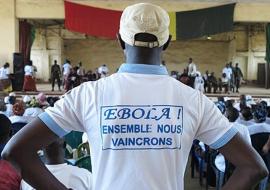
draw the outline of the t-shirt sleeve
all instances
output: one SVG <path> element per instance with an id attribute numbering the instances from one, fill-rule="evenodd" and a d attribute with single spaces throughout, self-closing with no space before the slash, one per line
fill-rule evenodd
<path id="1" fill-rule="evenodd" d="M 238 131 L 233 127 L 225 116 L 223 116 L 219 109 L 215 106 L 215 104 L 204 95 L 200 93 L 199 98 L 199 120 L 197 134 L 196 132 L 195 138 L 205 143 L 214 149 L 219 149 L 230 141 Z"/>
<path id="2" fill-rule="evenodd" d="M 85 132 L 83 123 L 84 117 L 84 108 L 83 104 L 85 103 L 84 100 L 84 85 L 80 85 L 80 86 L 73 89 L 65 94 L 63 98 L 59 100 L 55 103 L 54 107 L 50 107 L 46 109 L 44 113 L 43 113 L 38 116 L 47 126 L 49 128 L 55 133 L 59 136 L 61 137 L 72 131 L 72 130 L 77 131 Z"/>

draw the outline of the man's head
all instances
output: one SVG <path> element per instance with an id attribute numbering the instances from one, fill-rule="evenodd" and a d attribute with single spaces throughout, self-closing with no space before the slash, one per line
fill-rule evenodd
<path id="1" fill-rule="evenodd" d="M 7 142 L 11 136 L 11 122 L 8 117 L 7 118 L 4 114 L 0 114 L 0 144 L 4 144 L 7 143 Z"/>
<path id="2" fill-rule="evenodd" d="M 238 63 L 236 63 L 235 67 L 238 67 Z"/>
<path id="3" fill-rule="evenodd" d="M 235 122 L 239 116 L 239 113 L 237 109 L 233 107 L 230 107 L 226 109 L 226 111 L 225 115 L 228 119 L 230 122 Z"/>
<path id="4" fill-rule="evenodd" d="M 54 60 L 54 65 L 57 65 L 57 60 Z"/>
<path id="5" fill-rule="evenodd" d="M 253 118 L 252 111 L 250 107 L 244 107 L 241 111 L 242 117 L 243 115 L 244 120 L 248 121 L 252 119 Z"/>
<path id="6" fill-rule="evenodd" d="M 59 164 L 63 164 L 64 163 L 64 159 L 65 151 L 66 144 L 63 138 L 58 138 L 58 139 L 43 149 L 46 161 L 46 164 L 53 165 Z"/>
<path id="7" fill-rule="evenodd" d="M 227 63 L 226 66 L 228 69 L 230 65 Z"/>
<path id="8" fill-rule="evenodd" d="M 169 26 L 170 20 L 167 12 L 160 7 L 149 3 L 140 3 L 133 5 L 129 6 L 123 11 L 120 22 L 119 39 L 121 45 L 124 50 L 126 45 L 134 47 L 146 48 L 150 48 L 150 49 L 162 47 L 166 49 L 170 40 L 169 30 Z"/>
<path id="9" fill-rule="evenodd" d="M 192 63 L 193 61 L 193 59 L 191 58 L 189 58 L 189 63 Z"/>
<path id="10" fill-rule="evenodd" d="M 12 109 L 14 114 L 14 115 L 21 116 L 23 115 L 25 110 L 24 105 L 25 104 L 21 101 L 19 102 L 18 102 L 14 104 Z"/>
<path id="11" fill-rule="evenodd" d="M 10 65 L 7 61 L 4 65 L 4 68 L 9 68 Z"/>

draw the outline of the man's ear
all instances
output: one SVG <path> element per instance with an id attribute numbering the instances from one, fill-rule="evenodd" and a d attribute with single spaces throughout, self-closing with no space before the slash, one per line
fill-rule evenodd
<path id="1" fill-rule="evenodd" d="M 125 50 L 125 43 L 122 39 L 120 34 L 118 32 L 117 36 L 118 42 L 123 50 Z"/>
<path id="2" fill-rule="evenodd" d="M 167 41 L 163 46 L 163 51 L 165 51 L 168 47 L 172 38 L 172 35 L 169 35 L 169 37 Z"/>

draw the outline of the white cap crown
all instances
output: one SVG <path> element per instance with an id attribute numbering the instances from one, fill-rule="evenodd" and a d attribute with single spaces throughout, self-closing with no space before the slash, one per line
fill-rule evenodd
<path id="1" fill-rule="evenodd" d="M 132 46 L 139 46 L 152 48 L 155 47 L 160 47 L 164 45 L 168 41 L 169 35 L 169 27 L 170 21 L 168 13 L 160 7 L 149 3 L 141 3 L 129 6 L 123 11 L 120 22 L 120 34 L 123 41 L 128 44 Z M 153 35 L 157 37 L 157 42 L 147 42 L 135 41 L 135 35 L 139 33 L 148 33 Z"/>

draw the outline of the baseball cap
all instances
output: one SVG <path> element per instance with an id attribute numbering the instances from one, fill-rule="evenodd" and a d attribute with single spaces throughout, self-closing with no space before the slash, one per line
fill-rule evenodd
<path id="1" fill-rule="evenodd" d="M 128 44 L 132 46 L 148 47 L 149 48 L 160 47 L 164 45 L 168 41 L 169 37 L 169 29 L 170 19 L 168 14 L 165 10 L 158 6 L 148 3 L 139 3 L 126 7 L 122 14 L 120 21 L 120 28 L 119 32 L 123 41 Z M 139 33 L 147 33 L 156 36 L 157 41 L 150 42 L 146 42 L 135 40 L 135 35 Z"/>

